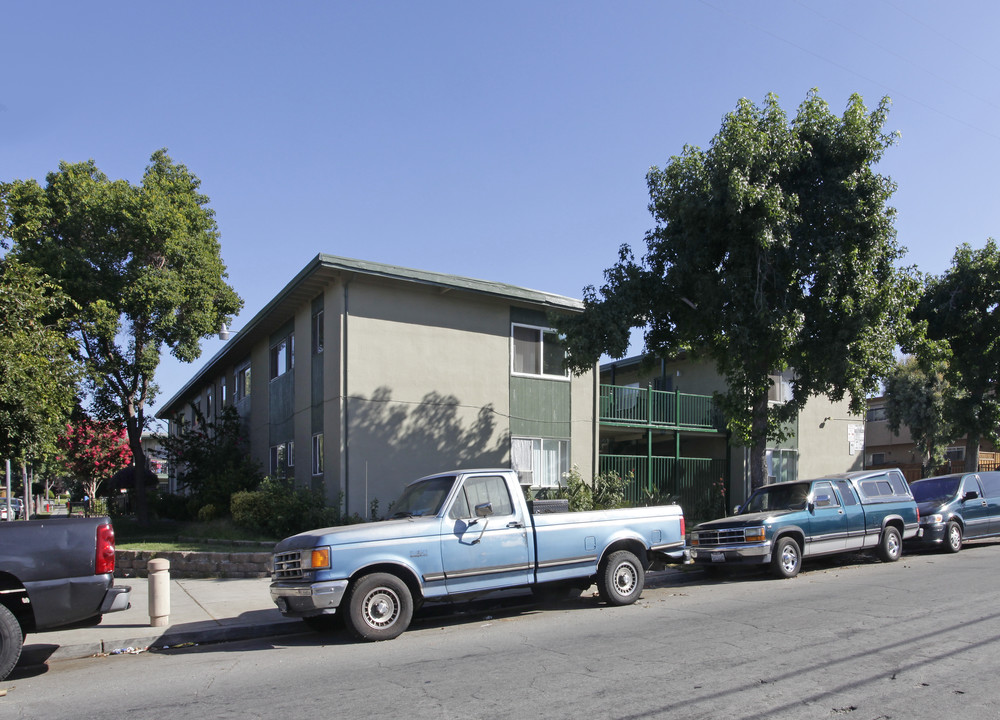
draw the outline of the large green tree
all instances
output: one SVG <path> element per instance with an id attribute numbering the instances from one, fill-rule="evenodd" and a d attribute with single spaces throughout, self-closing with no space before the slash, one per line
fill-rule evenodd
<path id="1" fill-rule="evenodd" d="M 950 413 L 957 435 L 966 435 L 966 469 L 975 472 L 978 468 L 980 442 L 984 437 L 997 443 L 1000 424 L 1000 250 L 993 239 L 989 239 L 980 251 L 964 243 L 956 249 L 950 269 L 940 276 L 930 278 L 914 312 L 914 318 L 926 327 L 926 336 L 932 340 L 946 343 L 951 352 L 947 376 L 949 382 L 963 392 L 953 404 Z"/>
<path id="2" fill-rule="evenodd" d="M 585 313 L 563 322 L 574 370 L 588 369 L 603 354 L 624 357 L 632 328 L 644 328 L 646 351 L 667 358 L 684 349 L 713 360 L 728 386 L 720 398 L 735 441 L 751 450 L 751 479 L 754 487 L 766 480 L 766 441 L 782 437 L 782 427 L 812 395 L 824 394 L 837 401 L 849 395 L 852 411 L 862 412 L 866 398 L 894 365 L 893 350 L 913 299 L 916 281 L 894 265 L 903 252 L 895 240 L 894 211 L 887 203 L 896 186 L 874 168 L 895 138 L 884 131 L 889 102 L 885 98 L 870 113 L 856 94 L 839 118 L 813 90 L 790 122 L 773 94 L 759 108 L 745 98 L 724 120 L 708 151 L 689 146 L 662 169 L 653 167 L 646 177 L 656 226 L 646 234 L 646 254 L 639 262 L 625 245 L 600 290 L 585 289 Z M 775 372 L 793 370 L 793 397 L 781 406 L 767 401 Z"/>
<path id="3" fill-rule="evenodd" d="M 69 301 L 53 283 L 45 279 L 39 271 L 10 257 L 0 259 L 0 459 L 15 459 L 22 465 L 51 455 L 55 449 L 55 440 L 74 406 L 80 369 L 74 359 L 75 343 L 67 334 L 59 315 Z"/>
<path id="4" fill-rule="evenodd" d="M 920 360 L 913 356 L 903 359 L 885 381 L 886 414 L 889 430 L 898 433 L 903 426 L 910 432 L 912 440 L 921 454 L 922 476 L 930 476 L 945 460 L 945 453 L 955 431 L 949 415 L 950 409 L 958 398 L 958 394 L 947 378 L 948 362 L 943 358 Z"/>
<path id="5" fill-rule="evenodd" d="M 182 361 L 191 362 L 200 356 L 200 340 L 218 331 L 241 307 L 243 302 L 226 282 L 227 272 L 220 255 L 219 232 L 207 197 L 199 192 L 200 180 L 183 165 L 174 163 L 163 149 L 154 153 L 139 185 L 106 177 L 92 161 L 73 164 L 61 163 L 58 171 L 48 174 L 44 188 L 34 180 L 14 181 L 5 188 L 9 218 L 4 230 L 13 241 L 12 254 L 47 273 L 80 308 L 69 318 L 83 355 L 95 412 L 99 417 L 120 419 L 126 429 L 136 468 L 146 467 L 140 437 L 146 422 L 146 408 L 158 391 L 153 378 L 164 347 Z M 136 483 L 136 511 L 141 523 L 148 519 L 144 483 Z"/>

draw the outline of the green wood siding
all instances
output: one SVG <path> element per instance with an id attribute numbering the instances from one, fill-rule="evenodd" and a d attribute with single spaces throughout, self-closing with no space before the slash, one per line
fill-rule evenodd
<path id="1" fill-rule="evenodd" d="M 511 435 L 518 436 L 553 438 L 571 438 L 571 386 L 570 382 L 512 376 L 510 387 L 510 427 Z"/>

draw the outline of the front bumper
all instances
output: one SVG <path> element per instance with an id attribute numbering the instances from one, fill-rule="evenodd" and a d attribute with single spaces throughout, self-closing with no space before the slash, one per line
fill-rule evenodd
<path id="1" fill-rule="evenodd" d="M 764 564 L 770 561 L 771 544 L 770 541 L 762 543 L 746 544 L 719 546 L 692 546 L 688 548 L 692 560 L 697 564 Z"/>
<path id="2" fill-rule="evenodd" d="M 270 585 L 271 598 L 283 615 L 290 617 L 306 617 L 326 613 L 333 613 L 339 607 L 349 582 L 347 579 L 306 584 L 283 582 L 275 582 Z"/>
<path id="3" fill-rule="evenodd" d="M 936 523 L 934 524 L 921 524 L 917 533 L 914 537 L 905 540 L 906 545 L 916 547 L 932 547 L 942 545 L 945 541 L 947 534 L 947 523 Z"/>

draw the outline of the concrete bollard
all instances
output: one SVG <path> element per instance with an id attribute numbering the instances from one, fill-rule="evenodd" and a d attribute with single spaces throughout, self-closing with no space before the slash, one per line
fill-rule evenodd
<path id="1" fill-rule="evenodd" d="M 168 625 L 170 610 L 170 575 L 169 570 L 170 564 L 169 560 L 161 558 L 155 558 L 148 561 L 147 565 L 148 575 L 148 603 L 150 622 L 150 627 L 161 627 Z"/>

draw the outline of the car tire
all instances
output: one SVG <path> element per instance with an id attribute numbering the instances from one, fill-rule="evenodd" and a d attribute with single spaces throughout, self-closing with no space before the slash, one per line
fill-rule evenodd
<path id="1" fill-rule="evenodd" d="M 7 607 L 0 605 L 0 680 L 5 679 L 16 665 L 21 654 L 24 637 L 21 626 L 16 618 Z"/>
<path id="2" fill-rule="evenodd" d="M 956 553 L 961 550 L 963 542 L 963 533 L 961 525 L 957 522 L 953 520 L 947 523 L 944 536 L 943 549 L 949 553 Z"/>
<path id="3" fill-rule="evenodd" d="M 788 537 L 781 537 L 775 544 L 771 560 L 771 568 L 774 575 L 780 578 L 787 579 L 794 578 L 799 572 L 801 568 L 802 557 L 801 548 L 794 538 Z"/>
<path id="4" fill-rule="evenodd" d="M 635 554 L 625 549 L 611 553 L 598 570 L 597 585 L 600 598 L 609 604 L 617 606 L 622 606 L 634 603 L 641 595 L 644 585 L 644 568 Z"/>
<path id="5" fill-rule="evenodd" d="M 902 551 L 902 545 L 900 533 L 896 527 L 892 526 L 886 526 L 883 531 L 878 548 L 877 553 L 879 559 L 884 562 L 894 562 L 900 558 Z"/>
<path id="6" fill-rule="evenodd" d="M 360 578 L 353 583 L 345 599 L 347 611 L 344 618 L 348 631 L 358 639 L 366 641 L 381 641 L 393 639 L 406 630 L 412 618 L 414 603 L 408 586 L 397 576 L 386 573 L 373 573 Z"/>

